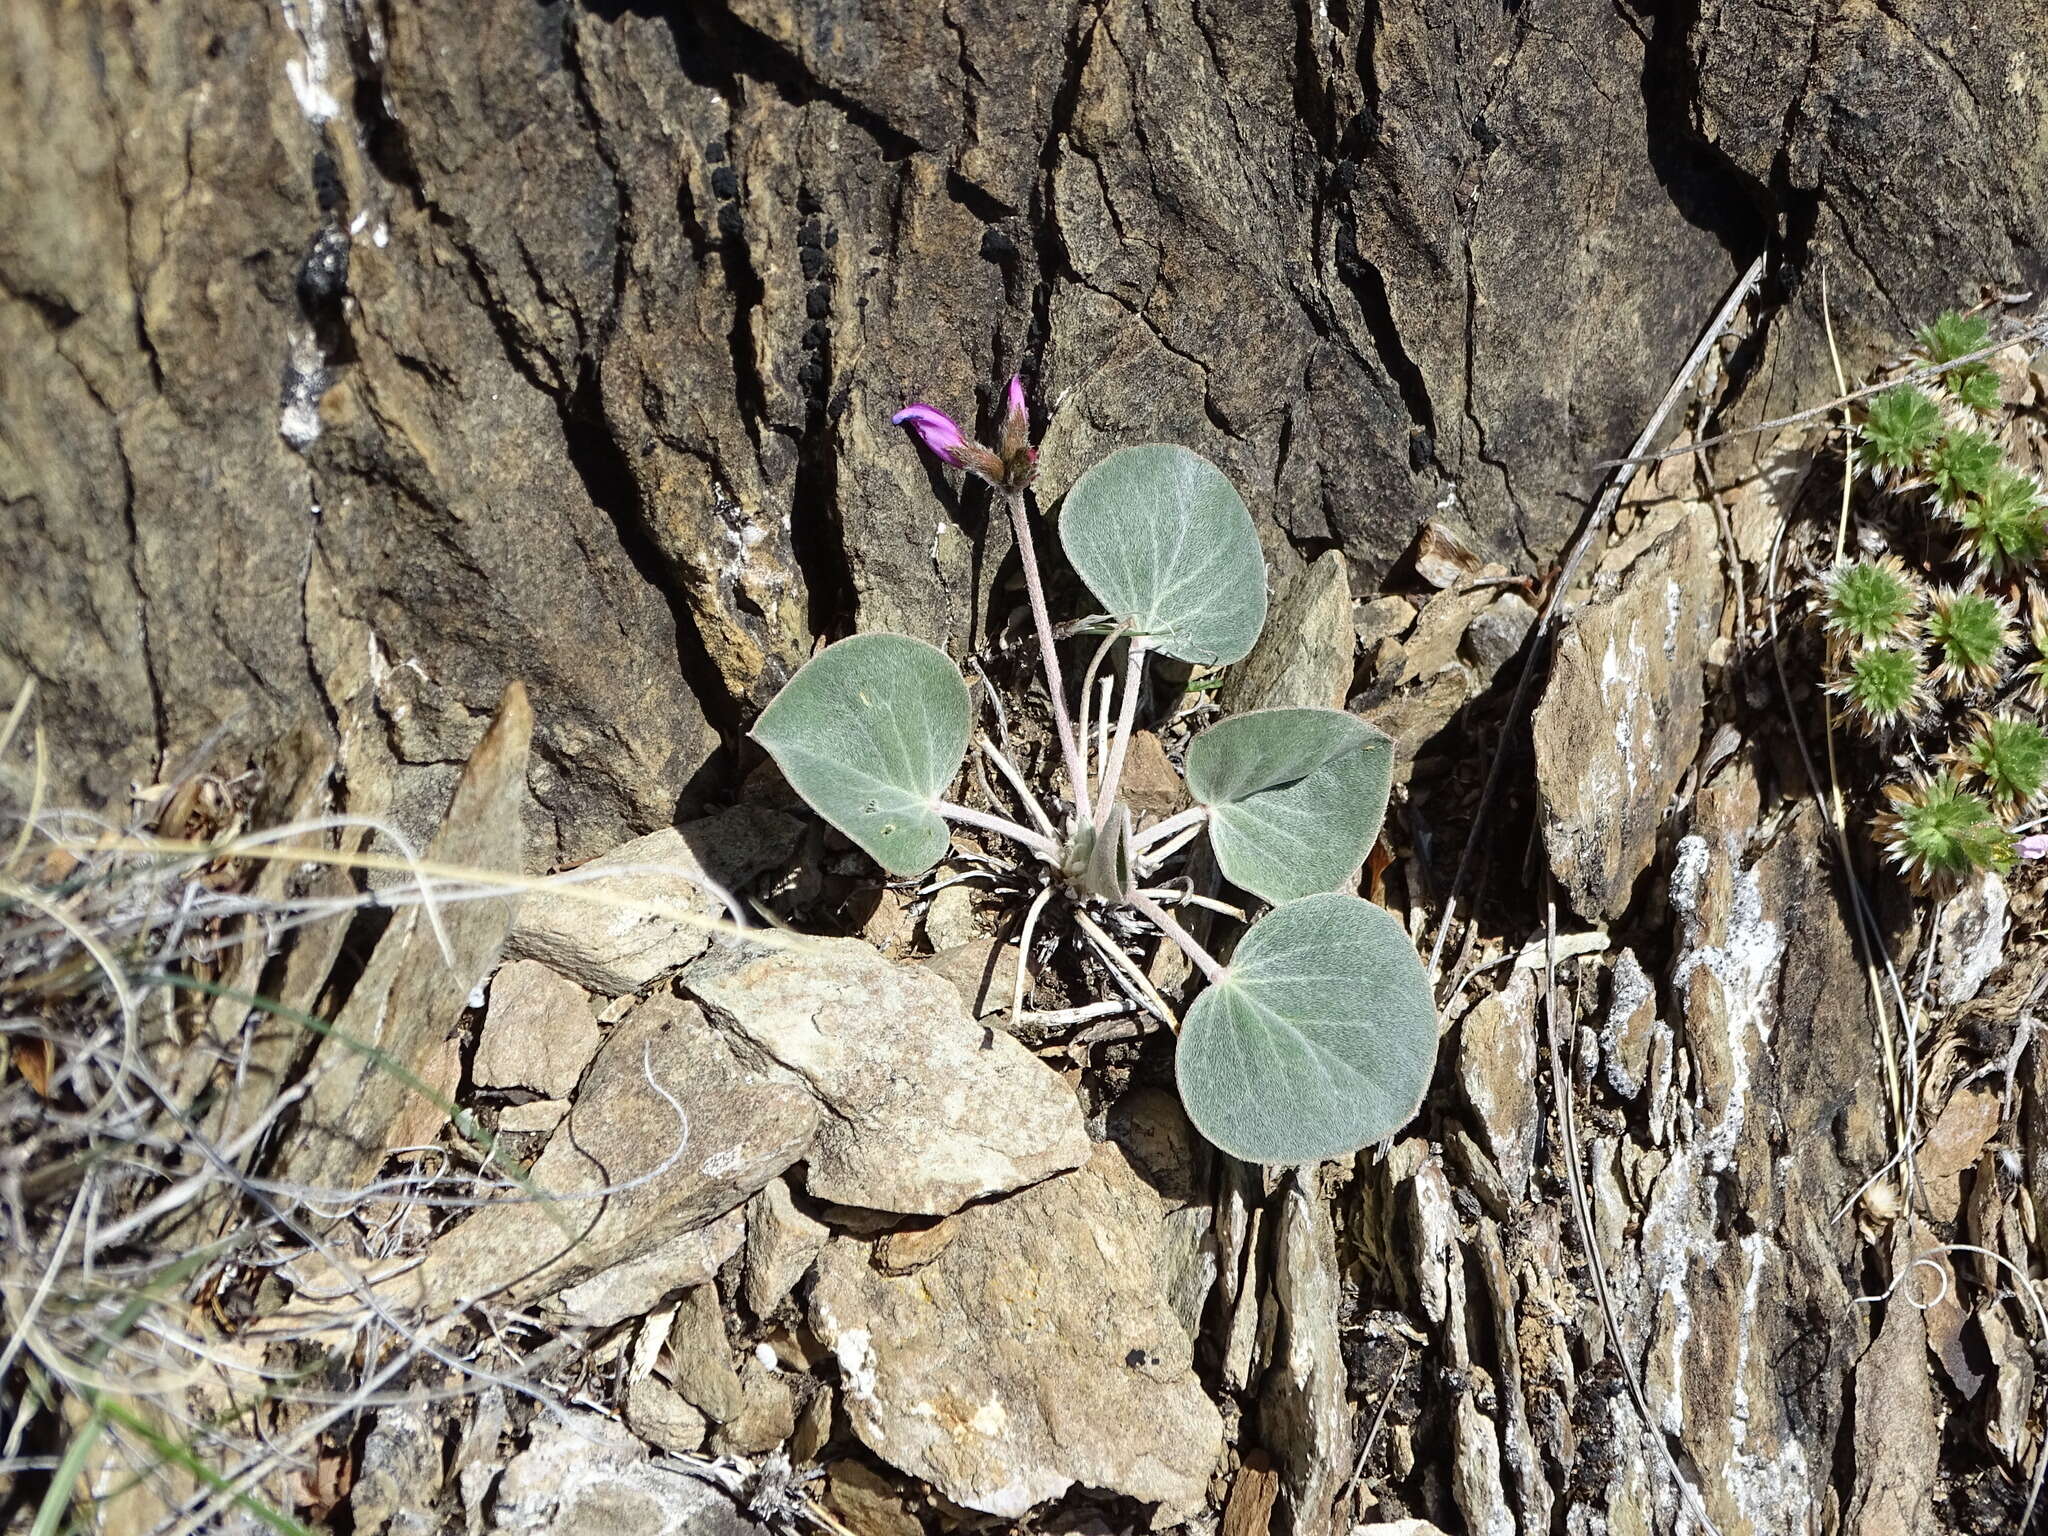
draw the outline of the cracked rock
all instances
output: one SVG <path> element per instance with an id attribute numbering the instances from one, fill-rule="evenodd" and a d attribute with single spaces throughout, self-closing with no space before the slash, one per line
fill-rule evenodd
<path id="1" fill-rule="evenodd" d="M 1222 1420 L 1192 1369 L 1192 1343 L 1167 1296 L 1169 1206 L 1113 1143 L 1098 1146 L 1087 1166 L 1000 1201 L 975 1206 L 950 1219 L 957 1234 L 932 1262 L 907 1277 L 885 1276 L 871 1262 L 870 1243 L 840 1237 L 827 1246 L 811 1293 L 811 1325 L 837 1356 L 844 1383 L 843 1402 L 855 1433 L 873 1453 L 967 1507 L 1011 1519 L 1079 1484 L 1158 1505 L 1161 1522 L 1184 1519 L 1201 1509 L 1222 1448 Z"/>
<path id="2" fill-rule="evenodd" d="M 746 1268 L 743 1294 L 749 1310 L 759 1319 L 772 1315 L 808 1271 L 830 1234 L 828 1227 L 797 1208 L 786 1180 L 773 1179 L 750 1200 L 746 1213 Z"/>
<path id="3" fill-rule="evenodd" d="M 579 868 L 577 885 L 587 882 L 611 902 L 652 902 L 710 919 L 730 919 L 715 886 L 737 893 L 762 873 L 785 864 L 794 856 L 804 825 L 788 814 L 751 807 L 738 807 L 678 828 L 666 828 L 625 844 Z M 614 904 L 599 904 L 559 890 L 528 896 L 507 944 L 511 953 L 538 961 L 600 996 L 617 996 L 640 990 L 657 977 L 697 958 L 711 945 L 712 932 L 675 917 Z"/>
<path id="4" fill-rule="evenodd" d="M 590 995 L 580 986 L 545 965 L 521 959 L 503 966 L 491 982 L 487 1014 L 472 1061 L 472 1080 L 481 1087 L 534 1089 L 550 1098 L 568 1097 L 602 1040 Z"/>
<path id="5" fill-rule="evenodd" d="M 983 1028 L 969 1017 L 955 988 L 938 977 L 882 959 L 858 939 L 815 942 L 798 952 L 723 947 L 692 967 L 685 982 L 723 1028 L 805 1084 L 827 1111 L 806 1164 L 806 1188 L 813 1197 L 883 1211 L 940 1216 L 978 1198 L 1029 1184 L 1087 1161 L 1089 1146 L 1078 1101 L 1068 1083 L 1010 1036 Z"/>
<path id="6" fill-rule="evenodd" d="M 766 1536 L 767 1528 L 747 1518 L 725 1493 L 704 1480 L 649 1463 L 645 1448 L 620 1426 L 594 1413 L 575 1412 L 537 1422 L 529 1446 L 506 1465 L 493 1502 L 493 1536 Z"/>

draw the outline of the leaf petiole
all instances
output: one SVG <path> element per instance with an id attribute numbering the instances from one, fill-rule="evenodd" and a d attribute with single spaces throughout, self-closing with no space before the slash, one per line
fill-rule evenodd
<path id="1" fill-rule="evenodd" d="M 936 801 L 931 808 L 947 820 L 1005 836 L 1024 845 L 1050 862 L 1057 863 L 1060 849 L 1052 839 L 1000 816 L 945 801 Z"/>

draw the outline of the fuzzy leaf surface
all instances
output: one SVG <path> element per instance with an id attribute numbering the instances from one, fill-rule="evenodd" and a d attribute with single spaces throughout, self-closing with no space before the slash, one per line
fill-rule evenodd
<path id="1" fill-rule="evenodd" d="M 944 652 L 920 640 L 875 632 L 837 642 L 804 665 L 763 712 L 752 730 L 799 794 L 828 821 L 894 875 L 914 875 L 931 868 L 949 845 L 948 826 L 935 808 L 961 767 L 969 737 L 969 696 L 958 669 Z"/>
<path id="2" fill-rule="evenodd" d="M 1176 445 L 1151 444 L 1118 449 L 1084 474 L 1067 495 L 1058 527 L 1063 547 L 1076 572 L 1109 614 L 1132 622 L 1157 651 L 1183 661 L 1219 666 L 1244 659 L 1266 621 L 1266 567 L 1250 515 L 1229 478 L 1200 455 Z"/>
<path id="3" fill-rule="evenodd" d="M 1346 1156 L 1396 1130 L 1415 1114 L 1433 1073 L 1438 1036 L 1433 997 L 1419 957 L 1393 915 L 1357 897 L 1329 892 L 1281 905 L 1252 926 L 1240 942 L 1223 981 L 1203 992 L 1187 1013 L 1176 1056 L 1176 1077 L 1185 1108 L 1198 1131 L 1224 1151 L 1251 1163 L 1299 1164 Z"/>
<path id="4" fill-rule="evenodd" d="M 1264 900 L 1277 903 L 1338 888 L 1358 872 L 1379 833 L 1393 777 L 1394 747 L 1388 736 L 1341 710 L 1308 707 L 1261 710 L 1227 719 L 1196 737 L 1187 752 L 1187 779 L 1193 798 L 1210 809 L 1209 837 L 1225 877 Z"/>

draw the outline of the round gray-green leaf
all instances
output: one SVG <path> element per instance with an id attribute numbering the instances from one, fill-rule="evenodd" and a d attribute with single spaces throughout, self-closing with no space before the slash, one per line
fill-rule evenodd
<path id="1" fill-rule="evenodd" d="M 1297 1164 L 1347 1156 L 1393 1133 L 1414 1116 L 1432 1076 L 1438 1035 L 1433 997 L 1420 960 L 1399 923 L 1385 910 L 1350 895 L 1327 893 L 1280 905 L 1247 930 L 1221 982 L 1206 989 L 1188 1011 L 1177 1049 L 1176 1076 L 1185 1108 L 1197 1130 L 1222 1150 L 1249 1163 Z"/>
<path id="2" fill-rule="evenodd" d="M 812 659 L 784 686 L 752 729 L 795 790 L 828 821 L 894 875 L 917 875 L 933 866 L 949 845 L 948 827 L 936 808 L 961 766 L 969 737 L 969 696 L 958 669 L 943 651 L 917 639 L 877 632 L 839 641 Z"/>
<path id="3" fill-rule="evenodd" d="M 1209 665 L 1234 664 L 1250 652 L 1266 619 L 1266 567 L 1249 511 L 1228 478 L 1202 456 L 1177 445 L 1152 444 L 1118 449 L 1084 474 L 1068 493 L 1060 517 L 1059 534 L 1070 563 L 1108 614 L 1130 622 L 1159 651 L 1178 660 Z"/>
<path id="4" fill-rule="evenodd" d="M 1356 875 L 1378 835 L 1390 791 L 1394 762 L 1393 742 L 1377 729 L 1340 710 L 1317 708 L 1282 708 L 1250 712 L 1221 722 L 1193 739 L 1186 754 L 1187 779 L 1193 798 L 1210 809 L 1209 837 L 1225 877 L 1264 900 L 1277 903 L 1343 886 Z"/>

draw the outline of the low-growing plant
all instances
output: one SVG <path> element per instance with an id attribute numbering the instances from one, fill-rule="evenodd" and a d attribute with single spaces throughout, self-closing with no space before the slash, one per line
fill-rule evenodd
<path id="1" fill-rule="evenodd" d="M 1396 1131 L 1418 1108 L 1433 1069 L 1438 1030 L 1431 988 L 1412 944 L 1393 915 L 1349 892 L 1378 835 L 1392 780 L 1393 743 L 1350 713 L 1328 708 L 1268 708 L 1229 718 L 1195 735 L 1184 756 L 1192 809 L 1140 827 L 1120 793 L 1147 665 L 1154 656 L 1215 668 L 1243 660 L 1266 625 L 1267 571 L 1249 511 L 1217 467 L 1186 448 L 1158 443 L 1117 449 L 1084 474 L 1067 493 L 1057 528 L 1069 564 L 1103 610 L 1088 627 L 1102 636 L 1071 708 L 1024 497 L 1036 470 L 1022 385 L 1012 378 L 995 447 L 974 443 L 944 413 L 917 403 L 897 415 L 939 459 L 982 478 L 1004 499 L 1029 599 L 1063 779 L 1036 787 L 992 741 L 974 736 L 967 683 L 943 650 L 904 635 L 868 632 L 831 645 L 804 665 L 763 712 L 752 732 L 816 812 L 896 876 L 923 875 L 951 848 L 950 822 L 1005 838 L 1027 852 L 1041 883 L 1022 925 L 1017 1007 L 1026 991 L 1031 930 L 1044 905 L 1057 895 L 1119 975 L 1136 972 L 1096 919 L 1115 913 L 1156 930 L 1182 949 L 1207 983 L 1187 1011 L 1177 1046 L 1176 1079 L 1191 1122 L 1220 1149 L 1251 1162 L 1300 1163 L 1347 1155 Z M 1167 869 L 1204 832 L 1222 876 L 1271 908 L 1247 927 L 1226 960 L 1211 952 L 1168 909 L 1189 901 L 1221 907 L 1165 882 Z M 1014 790 L 1030 826 L 947 798 L 972 741 Z M 1095 680 L 1121 644 L 1124 655 L 1095 708 Z"/>
<path id="2" fill-rule="evenodd" d="M 1935 772 L 1918 767 L 1886 786 L 1875 834 L 1886 855 L 1920 888 L 1945 890 L 1975 872 L 2009 868 L 2018 844 L 2006 822 L 2048 799 L 2048 731 L 2029 716 L 2048 708 L 2048 637 L 2038 579 L 2048 555 L 2048 512 L 2039 478 L 2007 459 L 1998 374 L 1981 356 L 1992 342 L 1986 319 L 1949 312 L 1917 333 L 1917 359 L 1940 372 L 1927 387 L 1901 382 L 1871 396 L 1856 431 L 1852 460 L 1890 500 L 1892 519 L 1879 518 L 1867 537 L 1892 524 L 1894 547 L 1917 555 L 1911 567 L 1896 553 L 1837 563 L 1819 577 L 1817 609 L 1827 639 L 1828 691 L 1852 723 L 1913 763 L 1944 762 Z M 1921 492 L 1956 533 L 1954 543 L 1928 538 L 1904 515 L 1925 505 Z M 2033 619 L 2021 641 L 2021 612 Z"/>

